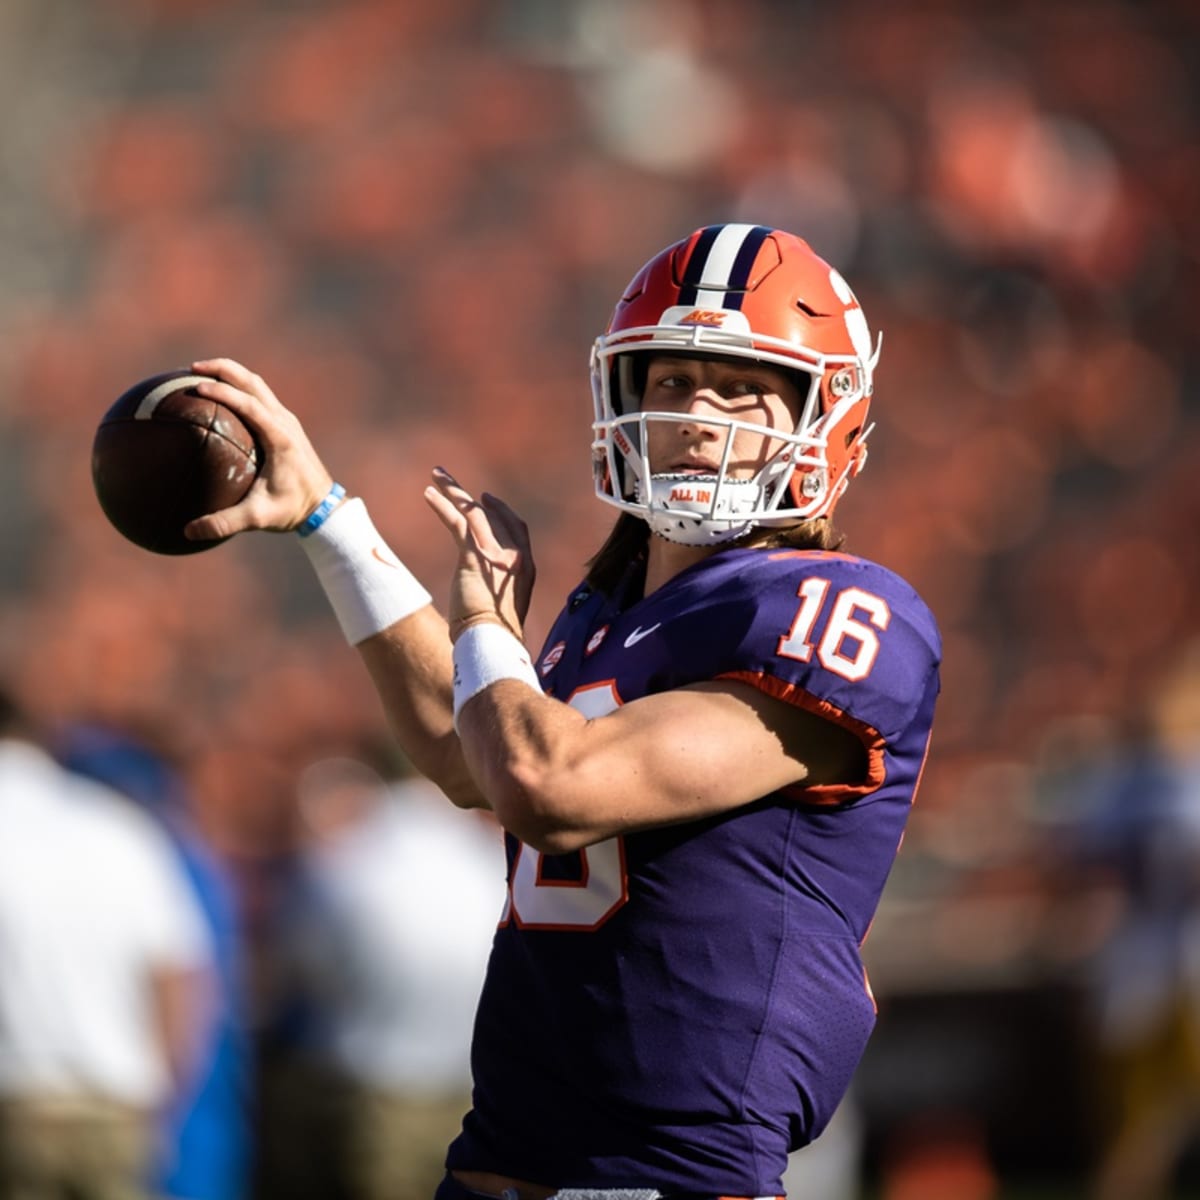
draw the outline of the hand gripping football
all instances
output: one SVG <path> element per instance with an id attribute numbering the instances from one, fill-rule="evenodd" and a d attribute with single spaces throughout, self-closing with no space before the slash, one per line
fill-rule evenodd
<path id="1" fill-rule="evenodd" d="M 262 458 L 251 432 L 236 414 L 216 401 L 198 395 L 193 387 L 202 377 L 183 369 L 148 377 L 124 392 L 104 415 L 94 436 L 91 471 L 97 498 L 108 520 L 127 540 L 156 553 L 180 556 L 210 549 L 226 539 L 187 540 L 182 528 L 194 518 L 232 506 L 242 499 L 254 481 Z"/>

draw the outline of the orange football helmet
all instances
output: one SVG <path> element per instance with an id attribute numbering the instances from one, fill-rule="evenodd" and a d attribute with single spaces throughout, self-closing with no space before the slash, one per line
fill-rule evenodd
<path id="1" fill-rule="evenodd" d="M 798 236 L 763 226 L 729 224 L 704 227 L 656 255 L 633 278 L 592 350 L 591 365 L 595 409 L 593 455 L 596 493 L 601 500 L 645 519 L 660 536 L 694 545 L 726 543 L 755 527 L 827 515 L 865 462 L 868 412 L 880 343 L 873 347 L 865 316 L 845 280 Z M 728 478 L 724 472 L 707 478 L 708 488 L 679 488 L 682 476 L 652 475 L 646 451 L 646 422 L 681 419 L 678 414 L 642 412 L 637 358 L 649 352 L 698 354 L 756 360 L 798 372 L 803 405 L 795 429 L 777 435 L 784 445 L 751 480 Z M 715 418 L 710 423 L 729 426 L 727 446 L 738 429 L 763 428 L 733 419 Z"/>

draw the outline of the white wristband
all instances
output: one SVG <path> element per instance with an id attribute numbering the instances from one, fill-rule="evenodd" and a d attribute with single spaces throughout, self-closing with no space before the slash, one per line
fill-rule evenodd
<path id="1" fill-rule="evenodd" d="M 521 641 L 506 628 L 488 621 L 468 627 L 455 642 L 453 653 L 454 674 L 453 681 L 454 705 L 453 714 L 456 731 L 461 708 L 476 694 L 500 679 L 515 679 L 526 683 L 540 694 L 542 689 L 527 649 Z"/>
<path id="2" fill-rule="evenodd" d="M 348 642 L 354 646 L 432 602 L 430 594 L 388 547 L 375 528 L 361 498 L 345 500 L 302 543 Z"/>

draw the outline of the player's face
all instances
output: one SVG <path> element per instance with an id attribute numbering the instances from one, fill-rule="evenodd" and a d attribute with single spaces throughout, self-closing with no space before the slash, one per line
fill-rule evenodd
<path id="1" fill-rule="evenodd" d="M 783 369 L 748 360 L 686 355 L 652 357 L 641 407 L 643 412 L 660 411 L 689 419 L 647 421 L 648 454 L 652 473 L 698 472 L 711 475 L 719 469 L 731 429 L 720 420 L 732 419 L 768 429 L 795 430 L 805 400 L 793 375 Z M 754 430 L 735 429 L 726 474 L 733 478 L 752 478 L 784 444 Z"/>

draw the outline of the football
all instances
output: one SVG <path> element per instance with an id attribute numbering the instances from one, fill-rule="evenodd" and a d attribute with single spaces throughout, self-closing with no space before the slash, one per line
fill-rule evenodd
<path id="1" fill-rule="evenodd" d="M 249 429 L 231 409 L 198 394 L 193 386 L 204 378 L 186 370 L 175 370 L 146 378 L 122 393 L 102 417 L 93 440 L 92 479 L 101 509 L 118 532 L 140 547 L 164 555 L 188 555 L 218 546 L 225 538 L 198 541 L 186 539 L 182 529 L 194 518 L 232 506 L 246 496 L 263 458 Z"/>

